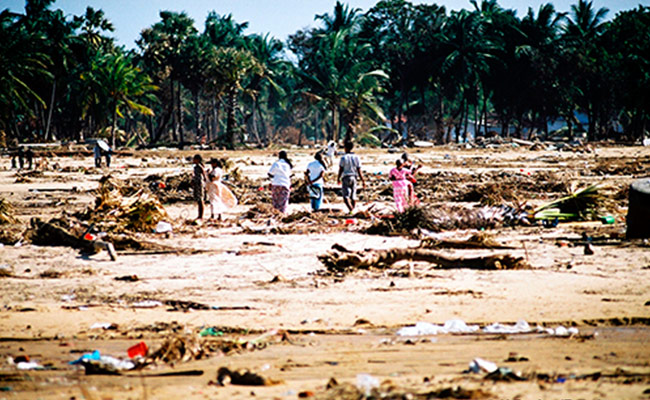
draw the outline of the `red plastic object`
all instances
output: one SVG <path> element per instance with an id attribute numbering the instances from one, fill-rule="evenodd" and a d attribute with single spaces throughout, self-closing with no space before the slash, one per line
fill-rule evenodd
<path id="1" fill-rule="evenodd" d="M 158 187 L 162 189 L 166 188 L 166 184 L 164 182 L 160 182 L 158 185 Z"/>
<path id="2" fill-rule="evenodd" d="M 354 219 L 346 219 L 345 222 L 346 226 L 347 225 L 355 224 L 356 222 L 356 220 Z"/>
<path id="3" fill-rule="evenodd" d="M 131 347 L 127 350 L 127 353 L 129 358 L 133 358 L 139 356 L 146 356 L 148 351 L 148 347 L 144 341 L 141 342 Z"/>
<path id="4" fill-rule="evenodd" d="M 84 239 L 89 241 L 93 241 L 96 240 L 96 236 L 90 233 L 86 233 L 84 236 Z"/>

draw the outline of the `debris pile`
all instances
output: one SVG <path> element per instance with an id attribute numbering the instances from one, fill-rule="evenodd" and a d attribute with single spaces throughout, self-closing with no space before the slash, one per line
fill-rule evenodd
<path id="1" fill-rule="evenodd" d="M 375 384 L 376 378 L 370 376 L 373 380 L 373 385 L 366 384 L 366 378 L 370 375 L 364 374 L 360 374 L 357 378 L 356 384 L 343 382 L 339 383 L 334 377 L 327 383 L 325 392 L 316 398 L 331 400 L 337 399 L 354 400 L 370 398 L 381 399 L 483 399 L 492 398 L 492 394 L 481 389 L 467 389 L 460 386 L 454 387 L 443 387 L 438 389 L 426 391 L 416 390 L 400 387 L 388 379 L 376 385 Z"/>
<path id="2" fill-rule="evenodd" d="M 19 221 L 14 217 L 14 212 L 13 207 L 5 198 L 0 197 L 0 225 L 11 224 L 15 224 Z"/>
<path id="3" fill-rule="evenodd" d="M 508 225 L 527 224 L 527 212 L 519 207 L 502 206 L 494 207 L 469 208 L 460 206 L 412 206 L 401 212 L 394 213 L 394 218 L 382 218 L 366 229 L 365 233 L 381 235 L 409 235 L 417 237 L 424 231 L 440 232 L 445 230 L 464 229 L 488 229 Z"/>
<path id="4" fill-rule="evenodd" d="M 121 190 L 122 186 L 119 182 L 109 176 L 103 178 L 95 202 L 95 208 L 88 213 L 90 222 L 102 227 L 104 231 L 122 232 L 128 230 L 138 232 L 152 232 L 159 221 L 168 218 L 167 214 L 163 206 L 155 197 L 143 190 L 137 192 L 129 197 L 124 197 Z"/>
<path id="5" fill-rule="evenodd" d="M 544 204 L 537 208 L 532 212 L 533 218 L 539 220 L 556 219 L 564 221 L 575 220 L 590 220 L 597 219 L 604 202 L 604 198 L 599 191 L 599 185 L 591 185 L 587 187 L 579 190 L 573 191 L 566 196 L 548 203 Z"/>

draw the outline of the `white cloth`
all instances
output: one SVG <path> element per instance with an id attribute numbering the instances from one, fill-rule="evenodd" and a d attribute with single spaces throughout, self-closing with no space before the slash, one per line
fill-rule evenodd
<path id="1" fill-rule="evenodd" d="M 282 186 L 290 188 L 291 184 L 290 175 L 291 177 L 291 167 L 285 160 L 279 160 L 274 162 L 269 172 L 272 177 L 272 185 L 278 186 Z"/>
<path id="2" fill-rule="evenodd" d="M 358 171 L 361 167 L 361 163 L 359 158 L 356 154 L 352 153 L 345 153 L 341 158 L 340 162 L 340 166 L 343 170 L 342 176 L 352 176 L 357 177 Z"/>
<path id="3" fill-rule="evenodd" d="M 319 184 L 323 185 L 324 181 L 321 174 L 324 174 L 325 170 L 324 166 L 318 161 L 314 160 L 307 165 L 307 170 L 309 177 L 313 184 Z M 321 176 L 317 181 L 316 178 L 320 176 Z"/>

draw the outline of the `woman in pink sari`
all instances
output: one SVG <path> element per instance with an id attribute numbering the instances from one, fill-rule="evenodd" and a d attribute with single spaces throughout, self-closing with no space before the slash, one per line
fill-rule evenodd
<path id="1" fill-rule="evenodd" d="M 390 171 L 389 178 L 392 182 L 393 186 L 393 192 L 395 204 L 398 212 L 403 212 L 408 206 L 412 205 L 412 187 L 408 179 L 412 177 L 411 172 L 405 168 L 403 168 L 403 162 L 401 159 L 396 161 L 396 167 Z"/>

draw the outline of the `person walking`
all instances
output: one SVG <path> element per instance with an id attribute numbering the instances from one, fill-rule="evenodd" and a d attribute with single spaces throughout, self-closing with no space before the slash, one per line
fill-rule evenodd
<path id="1" fill-rule="evenodd" d="M 323 188 L 324 182 L 324 173 L 326 169 L 322 152 L 318 152 L 314 155 L 315 160 L 309 163 L 305 172 L 305 178 L 307 182 L 308 193 L 310 198 L 311 206 L 313 211 L 317 211 L 321 208 L 324 192 Z"/>
<path id="2" fill-rule="evenodd" d="M 404 167 L 404 163 L 402 159 L 398 159 L 396 162 L 396 167 L 391 170 L 389 174 L 389 178 L 392 182 L 393 188 L 393 193 L 395 205 L 398 212 L 403 212 L 408 206 L 412 205 L 411 201 L 413 196 L 412 193 L 412 187 L 409 180 L 412 176 L 410 171 Z"/>
<path id="3" fill-rule="evenodd" d="M 283 150 L 278 153 L 278 160 L 274 162 L 268 174 L 271 179 L 272 201 L 273 207 L 282 213 L 286 213 L 287 208 L 290 196 L 291 180 L 291 171 L 293 166 L 287 155 L 286 151 Z"/>
<path id="4" fill-rule="evenodd" d="M 344 146 L 345 153 L 341 158 L 337 181 L 342 184 L 342 195 L 344 202 L 350 213 L 354 210 L 356 203 L 357 177 L 360 181 L 365 190 L 365 181 L 362 173 L 360 160 L 358 156 L 352 152 L 354 146 L 352 142 L 346 142 Z"/>
<path id="5" fill-rule="evenodd" d="M 94 148 L 94 152 L 95 164 L 96 168 L 100 168 L 102 163 L 101 162 L 101 158 L 104 157 L 106 161 L 106 167 L 108 168 L 110 167 L 112 150 L 108 144 L 102 139 L 98 139 L 95 144 Z"/>

